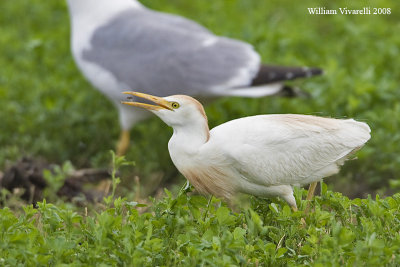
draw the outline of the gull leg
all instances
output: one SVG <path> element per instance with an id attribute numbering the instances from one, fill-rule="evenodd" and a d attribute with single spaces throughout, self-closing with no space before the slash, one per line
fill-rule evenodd
<path id="1" fill-rule="evenodd" d="M 120 135 L 119 142 L 118 140 L 116 151 L 117 149 L 117 156 L 120 156 L 125 155 L 126 152 L 129 146 L 130 140 L 130 132 L 127 130 L 122 130 Z"/>

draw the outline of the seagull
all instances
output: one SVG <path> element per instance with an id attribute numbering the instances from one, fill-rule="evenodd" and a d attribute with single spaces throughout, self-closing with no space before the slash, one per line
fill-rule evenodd
<path id="1" fill-rule="evenodd" d="M 110 99 L 118 109 L 121 134 L 117 147 L 117 154 L 125 154 L 129 144 L 129 131 L 135 123 L 147 117 L 148 113 L 140 109 L 132 110 L 121 104 L 121 89 L 144 92 L 149 94 L 160 95 L 184 94 L 209 99 L 222 96 L 261 97 L 294 91 L 282 81 L 322 74 L 322 70 L 318 68 L 273 66 L 261 64 L 260 57 L 251 44 L 217 35 L 195 22 L 180 16 L 158 12 L 148 9 L 136 0 L 67 0 L 71 22 L 71 49 L 75 62 L 88 81 Z"/>
<path id="2" fill-rule="evenodd" d="M 339 168 L 349 156 L 361 148 L 370 138 L 370 127 L 365 123 L 356 121 L 352 119 L 337 119 L 306 115 L 286 114 L 260 115 L 241 118 L 229 121 L 209 130 L 207 119 L 203 106 L 194 98 L 184 95 L 176 95 L 165 97 L 159 97 L 137 92 L 124 92 L 127 94 L 150 101 L 152 104 L 124 100 L 121 104 L 147 109 L 156 115 L 168 125 L 173 128 L 173 134 L 168 144 L 168 149 L 172 160 L 175 166 L 198 191 L 203 194 L 210 194 L 230 201 L 239 193 L 244 193 L 262 197 L 281 197 L 296 211 L 297 207 L 292 188 L 293 185 L 315 184 L 323 178 L 330 176 L 339 172 Z M 312 198 L 309 191 L 308 199 Z"/>

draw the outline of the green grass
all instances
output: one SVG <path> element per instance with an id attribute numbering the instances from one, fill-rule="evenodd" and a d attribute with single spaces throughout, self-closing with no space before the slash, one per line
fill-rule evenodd
<path id="1" fill-rule="evenodd" d="M 118 198 L 114 202 L 114 207 L 99 211 L 89 217 L 72 210 L 67 206 L 57 206 L 45 202 L 39 203 L 38 210 L 26 205 L 23 214 L 16 216 L 7 208 L 0 210 L 0 262 L 2 266 L 16 266 L 20 264 L 28 266 L 57 266 L 61 264 L 71 264 L 75 266 L 256 266 L 398 266 L 400 262 L 399 210 L 400 194 L 382 200 L 362 199 L 349 200 L 338 193 L 326 191 L 314 200 L 316 210 L 306 215 L 301 212 L 293 213 L 285 203 L 252 199 L 252 209 L 233 212 L 218 200 L 214 199 L 208 207 L 206 198 L 199 196 L 189 196 L 184 194 L 176 199 L 168 197 L 154 203 L 151 209 L 139 214 L 136 202 Z M 300 223 L 301 217 L 305 217 L 306 227 Z M 297 192 L 298 197 L 303 192 Z"/>
<path id="2" fill-rule="evenodd" d="M 398 266 L 400 262 L 400 194 L 382 199 L 351 199 L 328 190 L 326 184 L 322 185 L 321 195 L 314 198 L 312 202 L 302 201 L 306 194 L 305 189 L 295 189 L 295 196 L 300 210 L 295 212 L 284 202 L 277 199 L 265 200 L 254 198 L 247 198 L 233 211 L 219 200 L 191 194 L 182 189 L 176 198 L 166 189 L 166 196 L 147 205 L 138 203 L 127 198 L 114 198 L 114 192 L 119 180 L 113 171 L 113 193 L 95 208 L 90 207 L 84 211 L 70 204 L 39 202 L 36 209 L 31 205 L 16 213 L 7 208 L 0 209 L 0 262 L 2 266 L 56 266 L 67 264 L 75 266 L 294 266 Z M 123 159 L 119 158 L 113 161 L 115 167 L 127 164 Z M 311 208 L 309 213 L 304 212 L 308 204 Z"/>
<path id="3" fill-rule="evenodd" d="M 358 195 L 387 187 L 389 180 L 397 179 L 400 168 L 400 157 L 397 150 L 400 139 L 400 101 L 399 74 L 400 35 L 394 34 L 400 31 L 400 6 L 397 2 L 385 0 L 353 2 L 346 1 L 324 2 L 326 8 L 374 6 L 392 8 L 392 15 L 350 16 L 312 16 L 307 14 L 307 7 L 321 6 L 320 1 L 308 0 L 296 5 L 289 1 L 224 0 L 214 1 L 142 1 L 152 8 L 182 15 L 200 22 L 218 34 L 249 41 L 260 52 L 264 61 L 278 64 L 320 66 L 326 70 L 325 76 L 304 81 L 294 82 L 312 94 L 312 99 L 290 99 L 268 98 L 254 100 L 233 98 L 219 100 L 207 107 L 211 127 L 231 119 L 255 114 L 282 113 L 314 114 L 339 118 L 352 117 L 368 123 L 372 129 L 372 139 L 358 155 L 359 160 L 347 163 L 342 173 L 326 182 L 336 185 L 337 190 Z M 69 50 L 69 21 L 65 1 L 50 2 L 18 0 L 2 2 L 0 45 L 1 53 L 0 62 L 0 167 L 24 155 L 44 158 L 58 164 L 70 159 L 77 167 L 105 165 L 107 161 L 107 151 L 115 146 L 119 131 L 116 111 L 106 98 L 92 88 L 83 78 L 73 63 Z M 157 173 L 167 179 L 176 175 L 167 151 L 167 141 L 170 135 L 170 131 L 157 117 L 138 124 L 132 131 L 133 144 L 127 156 L 137 162 L 136 173 L 146 177 Z"/>
<path id="4" fill-rule="evenodd" d="M 151 209 L 139 215 L 137 208 L 137 203 L 118 198 L 114 203 L 114 207 L 98 212 L 94 215 L 88 216 L 72 211 L 70 207 L 58 206 L 44 202 L 38 204 L 38 209 L 34 209 L 30 206 L 24 207 L 24 214 L 16 216 L 7 208 L 0 210 L 0 228 L 1 232 L 0 261 L 4 266 L 14 266 L 21 264 L 33 266 L 66 264 L 83 265 L 101 264 L 105 265 L 164 266 L 193 266 L 200 265 L 223 266 L 265 266 L 291 265 L 336 266 L 394 266 L 400 264 L 399 210 L 400 198 L 398 194 L 383 200 L 361 199 L 352 200 L 327 190 L 313 201 L 316 207 L 312 213 L 305 215 L 301 212 L 293 213 L 287 205 L 281 202 L 277 203 L 253 199 L 252 208 L 235 213 L 215 199 L 207 206 L 208 201 L 204 197 L 182 195 L 176 199 L 169 197 L 154 203 Z M 300 223 L 301 217 L 305 217 L 306 227 Z"/>
<path id="5" fill-rule="evenodd" d="M 395 33 L 400 31 L 400 5 L 392 1 L 364 2 L 372 6 L 392 8 L 392 15 L 350 16 L 312 16 L 307 14 L 306 8 L 321 5 L 316 1 L 304 1 L 299 5 L 293 5 L 291 1 L 251 1 L 245 0 L 229 1 L 178 1 L 154 1 L 142 1 L 152 8 L 180 14 L 200 22 L 219 34 L 248 41 L 261 53 L 264 61 L 288 65 L 300 65 L 319 66 L 325 69 L 326 76 L 306 81 L 296 82 L 312 94 L 312 99 L 287 99 L 269 98 L 253 100 L 247 99 L 225 99 L 215 102 L 207 108 L 212 127 L 227 120 L 243 116 L 265 113 L 293 113 L 314 114 L 339 118 L 352 117 L 368 123 L 372 129 L 372 139 L 358 155 L 359 160 L 347 163 L 343 172 L 335 178 L 337 187 L 348 193 L 357 189 L 347 185 L 349 180 L 356 184 L 363 183 L 362 190 L 366 191 L 386 187 L 389 180 L 398 178 L 400 158 L 396 144 L 400 144 L 400 104 L 399 75 L 400 36 Z M 97 166 L 105 164 L 108 150 L 114 147 L 118 136 L 119 128 L 116 111 L 110 103 L 84 80 L 74 65 L 69 50 L 69 22 L 65 1 L 48 2 L 19 0 L 2 2 L 0 46 L 2 52 L 0 74 L 0 166 L 4 166 L 7 160 L 12 161 L 24 155 L 43 157 L 57 164 L 70 159 L 77 167 L 92 165 Z M 166 144 L 171 132 L 162 122 L 154 118 L 139 124 L 132 132 L 133 144 L 127 156 L 137 162 L 136 172 L 146 176 L 157 171 L 167 177 L 175 174 L 168 154 Z M 363 6 L 362 2 L 325 2 L 327 8 Z"/>

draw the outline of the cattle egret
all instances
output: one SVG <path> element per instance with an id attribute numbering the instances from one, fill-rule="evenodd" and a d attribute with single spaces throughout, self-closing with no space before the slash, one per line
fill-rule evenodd
<path id="1" fill-rule="evenodd" d="M 214 98 L 220 96 L 260 97 L 294 91 L 284 85 L 282 81 L 321 74 L 321 70 L 317 68 L 269 66 L 261 64 L 259 54 L 255 52 L 252 46 L 244 42 L 214 35 L 212 32 L 195 22 L 179 16 L 153 11 L 145 7 L 135 0 L 68 0 L 71 22 L 71 48 L 75 61 L 85 77 L 115 104 L 119 112 L 119 120 L 122 131 L 117 151 L 118 154 L 124 154 L 129 144 L 129 131 L 135 123 L 147 117 L 148 113 L 138 109 L 133 110 L 121 105 L 121 88 L 132 90 L 140 90 L 146 93 L 157 95 L 185 94 L 205 98 Z M 186 88 L 181 90 L 176 88 Z"/>
<path id="2" fill-rule="evenodd" d="M 339 168 L 349 156 L 364 145 L 370 139 L 370 129 L 367 124 L 350 119 L 343 120 L 306 115 L 285 114 L 281 115 L 261 115 L 242 118 L 227 122 L 209 130 L 206 115 L 202 105 L 196 99 L 183 95 L 176 95 L 163 98 L 135 92 L 124 93 L 152 101 L 154 104 L 126 101 L 121 103 L 146 109 L 151 111 L 173 129 L 173 134 L 168 144 L 169 153 L 175 166 L 200 193 L 209 194 L 229 200 L 237 193 L 245 193 L 262 197 L 282 197 L 295 211 L 297 208 L 292 186 L 313 183 L 339 172 Z"/>

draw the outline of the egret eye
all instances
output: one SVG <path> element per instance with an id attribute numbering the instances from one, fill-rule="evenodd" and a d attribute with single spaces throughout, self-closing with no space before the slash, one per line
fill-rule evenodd
<path id="1" fill-rule="evenodd" d="M 179 103 L 175 102 L 174 101 L 171 105 L 173 109 L 176 109 L 180 107 Z"/>

